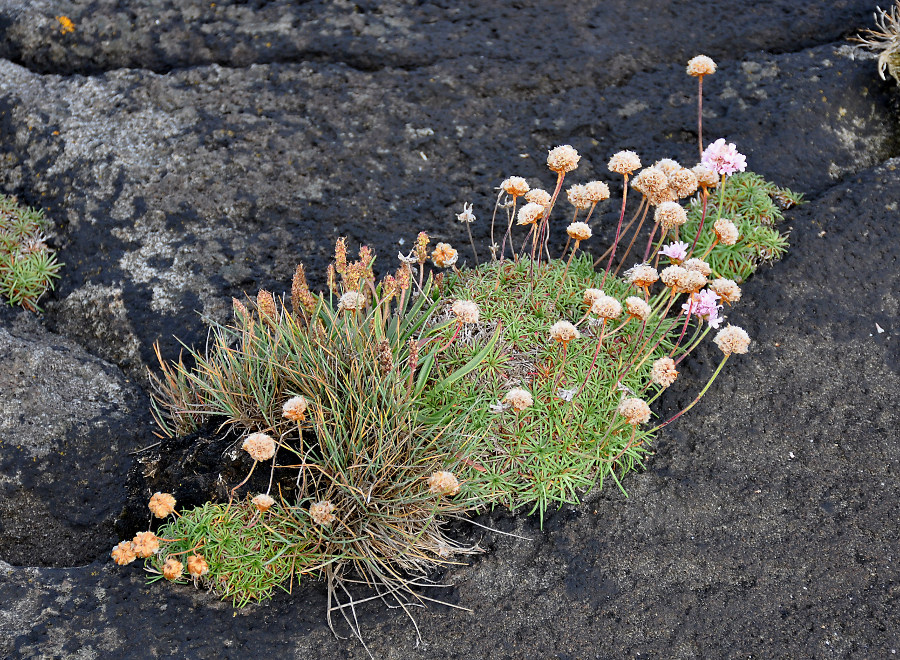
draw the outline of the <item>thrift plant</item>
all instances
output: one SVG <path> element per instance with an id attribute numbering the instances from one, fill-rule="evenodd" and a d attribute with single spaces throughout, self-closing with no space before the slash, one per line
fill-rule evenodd
<path id="1" fill-rule="evenodd" d="M 637 153 L 622 150 L 609 158 L 610 181 L 571 182 L 583 156 L 567 144 L 548 152 L 549 186 L 539 187 L 517 175 L 502 181 L 491 219 L 490 260 L 460 268 L 458 250 L 421 232 L 395 272 L 377 281 L 372 268 L 375 256 L 365 245 L 351 262 L 344 239 L 338 240 L 325 294 L 310 292 L 302 265 L 295 272 L 288 303 L 264 290 L 248 303 L 233 300 L 234 321 L 215 327 L 204 351 L 189 349 L 194 367 L 162 359 L 154 381 L 153 413 L 162 431 L 170 437 L 188 434 L 206 424 L 236 428 L 252 466 L 242 483 L 229 484 L 231 498 L 178 513 L 173 494 L 157 493 L 149 502 L 150 514 L 170 522 L 116 545 L 112 558 L 122 565 L 141 557 L 155 578 L 201 585 L 238 604 L 269 597 L 276 588 L 290 589 L 294 578 L 309 574 L 328 580 L 328 619 L 338 612 L 360 639 L 351 589 L 362 583 L 405 610 L 428 599 L 420 591 L 433 570 L 477 549 L 448 537 L 445 522 L 496 504 L 543 514 L 611 478 L 624 491 L 623 476 L 642 464 L 658 431 L 695 406 L 732 355 L 747 353 L 751 340 L 740 327 L 725 324 L 725 308 L 741 300 L 739 281 L 786 250 L 786 241 L 771 227 L 782 217 L 773 199 L 786 206 L 800 198 L 746 171 L 746 157 L 722 138 L 704 147 L 698 118 L 698 165 L 688 168 L 666 158 L 646 167 Z M 668 419 L 656 418 L 652 404 L 679 376 L 680 363 L 711 334 L 723 358 L 689 405 Z M 590 252 L 595 208 L 611 198 L 610 183 L 621 190 L 614 243 L 596 259 Z M 702 110 L 702 81 L 716 70 L 711 59 L 701 56 L 690 61 L 687 72 L 698 79 L 698 108 Z M 240 493 L 255 469 L 269 472 L 266 493 Z M 561 250 L 550 242 L 550 222 L 565 222 L 568 243 Z M 457 217 L 467 227 L 478 219 L 467 203 Z M 653 226 L 640 233 L 648 216 Z"/>
<path id="2" fill-rule="evenodd" d="M 877 9 L 875 16 L 876 30 L 866 29 L 858 36 L 853 39 L 878 54 L 879 75 L 884 80 L 886 70 L 900 85 L 900 0 L 895 0 L 895 4 L 887 10 Z"/>
<path id="3" fill-rule="evenodd" d="M 53 280 L 59 277 L 58 272 L 63 265 L 57 261 L 55 252 L 47 246 L 45 232 L 50 230 L 50 224 L 44 217 L 42 211 L 20 206 L 15 197 L 0 196 L 0 295 L 7 299 L 10 305 L 19 305 L 30 311 L 40 311 L 37 303 L 47 290 L 53 288 Z"/>

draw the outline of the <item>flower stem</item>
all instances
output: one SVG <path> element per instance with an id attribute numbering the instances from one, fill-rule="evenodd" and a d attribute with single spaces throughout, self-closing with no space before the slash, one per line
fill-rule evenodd
<path id="1" fill-rule="evenodd" d="M 687 412 L 702 398 L 724 366 L 731 354 L 726 354 L 720 364 L 712 375 L 710 379 L 698 395 L 688 406 L 678 413 L 673 416 L 668 420 L 658 425 L 648 433 L 653 433 L 664 427 L 677 419 L 682 415 Z"/>

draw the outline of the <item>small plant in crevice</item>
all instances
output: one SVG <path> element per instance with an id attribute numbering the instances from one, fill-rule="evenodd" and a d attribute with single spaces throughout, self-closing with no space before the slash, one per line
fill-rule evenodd
<path id="1" fill-rule="evenodd" d="M 879 6 L 875 14 L 875 24 L 877 29 L 865 29 L 857 36 L 852 39 L 878 54 L 879 75 L 884 81 L 886 70 L 900 85 L 900 0 L 895 0 L 895 4 L 887 10 L 882 10 Z"/>
<path id="2" fill-rule="evenodd" d="M 698 118 L 699 163 L 690 169 L 666 158 L 646 167 L 634 151 L 618 151 L 607 163 L 622 191 L 614 242 L 599 258 L 589 252 L 594 211 L 612 197 L 607 181 L 566 184 L 582 156 L 569 144 L 553 148 L 547 158 L 552 184 L 536 188 L 520 176 L 502 181 L 491 219 L 490 260 L 460 268 L 457 250 L 420 232 L 396 271 L 378 281 L 373 274 L 374 255 L 365 245 L 351 262 L 344 239 L 338 240 L 325 294 L 310 292 L 302 265 L 297 268 L 288 301 L 262 290 L 252 302 L 233 301 L 234 320 L 214 327 L 205 349 L 190 350 L 192 367 L 160 357 L 160 374 L 154 374 L 153 416 L 166 436 L 182 436 L 215 419 L 238 431 L 253 466 L 242 482 L 229 485 L 230 498 L 178 513 L 172 495 L 157 493 L 150 501 L 151 514 L 170 521 L 118 545 L 112 556 L 121 564 L 143 557 L 154 578 L 201 585 L 238 604 L 269 597 L 276 588 L 291 589 L 295 578 L 312 575 L 328 581 L 328 621 L 337 613 L 362 642 L 354 607 L 365 600 L 380 599 L 405 610 L 429 600 L 418 587 L 431 586 L 431 571 L 479 549 L 447 535 L 445 522 L 496 504 L 543 515 L 564 503 L 576 503 L 585 491 L 610 479 L 624 491 L 623 476 L 641 466 L 658 431 L 694 407 L 733 355 L 747 353 L 751 338 L 739 327 L 724 324 L 725 308 L 741 300 L 739 283 L 762 261 L 777 259 L 787 246 L 773 226 L 782 216 L 777 206 L 800 202 L 799 197 L 746 171 L 746 158 L 722 138 L 704 147 Z M 689 404 L 667 419 L 656 419 L 651 405 L 679 376 L 679 365 L 712 333 L 723 358 Z M 563 194 L 572 208 L 566 212 L 567 245 L 551 255 L 550 226 Z M 698 78 L 698 108 L 702 114 L 702 81 L 716 71 L 713 61 L 700 55 L 689 62 L 688 73 Z M 269 489 L 254 495 L 240 492 L 255 470 L 267 470 Z M 468 226 L 477 219 L 468 203 L 457 217 Z M 361 601 L 352 592 L 361 584 L 375 591 Z"/>
<path id="3" fill-rule="evenodd" d="M 54 286 L 54 279 L 59 278 L 58 271 L 64 265 L 57 261 L 56 254 L 46 243 L 46 234 L 51 226 L 42 211 L 21 206 L 15 197 L 10 197 L 0 194 L 0 296 L 6 298 L 10 305 L 18 305 L 30 311 L 41 311 L 37 301 Z"/>

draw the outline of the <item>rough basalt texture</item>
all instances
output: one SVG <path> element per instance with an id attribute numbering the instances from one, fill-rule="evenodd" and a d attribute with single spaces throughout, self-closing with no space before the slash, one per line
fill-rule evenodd
<path id="1" fill-rule="evenodd" d="M 324 622 L 325 589 L 314 582 L 240 612 L 190 588 L 146 584 L 138 566 L 116 567 L 107 558 L 113 542 L 139 524 L 139 499 L 124 512 L 126 479 L 140 479 L 142 466 L 127 453 L 156 443 L 147 409 L 145 368 L 154 364 L 153 341 L 167 359 L 178 355 L 176 336 L 197 345 L 208 331 L 198 317 L 226 319 L 231 297 L 286 289 L 297 260 L 318 280 L 337 236 L 372 245 L 386 270 L 421 228 L 463 250 L 466 230 L 453 218 L 465 201 L 475 202 L 475 238 L 485 251 L 493 186 L 513 173 L 550 187 L 546 149 L 569 142 L 584 156 L 571 180 L 607 179 L 617 197 L 621 184 L 604 167 L 613 151 L 633 148 L 646 162 L 665 157 L 696 161 L 695 81 L 682 73 L 686 60 L 701 51 L 719 61 L 719 72 L 705 80 L 704 136 L 736 142 L 753 171 L 807 194 L 810 204 L 788 212 L 792 249 L 784 261 L 751 277 L 731 317 L 755 338 L 749 356 L 735 356 L 702 402 L 661 435 L 645 472 L 625 479 L 629 499 L 610 486 L 582 507 L 563 509 L 544 522 L 498 513 L 481 520 L 529 541 L 463 527 L 458 532 L 480 540 L 489 553 L 443 576 L 455 588 L 428 592 L 473 611 L 434 607 L 416 614 L 426 645 L 416 647 L 414 628 L 404 617 L 370 602 L 358 610 L 372 654 L 391 658 L 798 657 L 889 657 L 900 648 L 900 581 L 896 497 L 900 483 L 895 393 L 900 385 L 898 345 L 900 125 L 895 86 L 878 78 L 875 60 L 846 47 L 844 37 L 870 24 L 871 0 L 674 2 L 524 3 L 504 9 L 489 3 L 335 3 L 13 0 L 0 10 L 0 190 L 46 210 L 59 227 L 53 241 L 66 265 L 42 320 L 5 310 L 0 319 L 0 657 L 367 657 L 358 642 L 334 639 Z M 197 442 L 196 460 L 165 463 L 145 487 L 164 490 L 160 475 L 170 475 L 175 498 L 199 498 L 220 439 Z M 654 409 L 665 417 L 689 403 L 720 357 L 711 344 L 682 364 L 682 375 Z M 608 202 L 585 248 L 603 252 L 615 215 Z M 240 456 L 222 463 L 229 477 L 241 471 Z"/>

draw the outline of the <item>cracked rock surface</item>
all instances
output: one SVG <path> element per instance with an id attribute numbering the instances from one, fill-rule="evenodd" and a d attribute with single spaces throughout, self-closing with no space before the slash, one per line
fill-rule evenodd
<path id="1" fill-rule="evenodd" d="M 551 185 L 543 157 L 555 144 L 572 143 L 583 156 L 577 180 L 610 179 L 605 162 L 616 149 L 635 149 L 646 162 L 669 156 L 688 164 L 696 159 L 696 88 L 682 67 L 698 51 L 716 58 L 720 70 L 704 82 L 704 136 L 736 142 L 752 170 L 806 195 L 810 203 L 788 212 L 792 249 L 783 261 L 752 276 L 730 318 L 755 338 L 749 355 L 733 359 L 700 404 L 660 435 L 645 472 L 627 477 L 628 499 L 611 487 L 583 506 L 563 509 L 544 522 L 496 512 L 484 521 L 530 541 L 470 529 L 489 552 L 443 577 L 455 587 L 432 594 L 473 611 L 435 606 L 416 615 L 426 645 L 417 646 L 410 621 L 381 607 L 363 605 L 358 614 L 371 653 L 384 658 L 887 657 L 900 648 L 897 494 L 900 490 L 898 296 L 900 289 L 900 92 L 878 78 L 875 60 L 848 47 L 845 37 L 869 25 L 873 4 L 867 0 L 738 2 L 631 1 L 540 3 L 258 2 L 11 0 L 0 8 L 0 190 L 44 210 L 58 227 L 52 240 L 66 266 L 41 318 L 5 310 L 0 316 L 0 657 L 367 657 L 362 645 L 334 638 L 324 622 L 325 590 L 308 582 L 264 605 L 237 610 L 189 588 L 146 583 L 135 565 L 120 569 L 108 560 L 134 450 L 156 442 L 144 388 L 156 340 L 166 358 L 207 336 L 203 318 L 224 320 L 232 297 L 285 289 L 300 259 L 318 286 L 336 236 L 372 245 L 384 270 L 422 228 L 436 239 L 466 245 L 465 229 L 453 218 L 465 201 L 475 202 L 475 241 L 485 250 L 493 186 L 512 173 Z M 654 408 L 663 417 L 688 404 L 719 360 L 709 345 L 685 362 L 683 375 Z M 595 223 L 598 254 L 611 238 L 612 208 Z"/>

